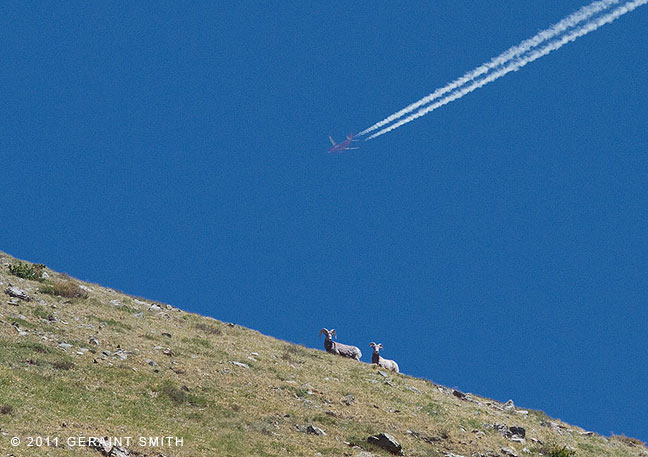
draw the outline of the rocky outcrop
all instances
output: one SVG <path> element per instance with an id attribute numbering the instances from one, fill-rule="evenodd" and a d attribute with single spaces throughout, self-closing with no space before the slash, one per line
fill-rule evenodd
<path id="1" fill-rule="evenodd" d="M 371 436 L 367 439 L 368 442 L 384 449 L 393 454 L 398 455 L 404 455 L 404 452 L 400 443 L 392 436 L 386 433 L 379 433 L 379 434 Z"/>

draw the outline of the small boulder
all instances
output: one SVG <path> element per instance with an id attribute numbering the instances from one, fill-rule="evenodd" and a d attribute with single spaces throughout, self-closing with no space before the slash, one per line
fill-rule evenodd
<path id="1" fill-rule="evenodd" d="M 513 427 L 509 427 L 509 430 L 512 436 L 512 437 L 517 436 L 524 439 L 526 435 L 526 431 L 523 427 L 517 426 L 511 426 Z"/>
<path id="2" fill-rule="evenodd" d="M 26 291 L 14 286 L 11 286 L 6 289 L 5 290 L 4 292 L 10 296 L 13 297 L 26 301 L 30 301 L 31 300 Z"/>
<path id="3" fill-rule="evenodd" d="M 418 394 L 422 394 L 422 392 L 414 386 L 406 385 L 405 387 L 413 392 Z"/>
<path id="4" fill-rule="evenodd" d="M 129 457 L 131 456 L 130 452 L 123 448 L 119 446 L 113 446 L 110 452 L 109 457 Z"/>
<path id="5" fill-rule="evenodd" d="M 312 425 L 313 424 L 311 424 L 306 427 L 306 433 L 310 434 L 314 434 L 320 436 L 326 436 L 326 432 L 320 428 Z"/>
<path id="6" fill-rule="evenodd" d="M 466 394 L 458 390 L 454 389 L 452 393 L 454 396 L 462 400 L 467 400 L 466 395 Z"/>
<path id="7" fill-rule="evenodd" d="M 367 441 L 371 444 L 373 444 L 384 449 L 393 454 L 398 455 L 405 455 L 401 445 L 394 437 L 389 434 L 385 433 L 378 433 L 380 434 L 368 437 Z"/>

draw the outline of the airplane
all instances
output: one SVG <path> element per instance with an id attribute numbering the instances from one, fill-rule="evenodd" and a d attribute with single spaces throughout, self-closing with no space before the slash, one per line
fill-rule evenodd
<path id="1" fill-rule="evenodd" d="M 360 149 L 357 147 L 350 147 L 351 141 L 359 141 L 354 139 L 353 138 L 354 134 L 352 133 L 348 135 L 346 140 L 338 144 L 335 142 L 331 136 L 329 136 L 330 142 L 331 140 L 332 146 L 328 152 L 331 153 L 342 152 L 347 150 Z"/>

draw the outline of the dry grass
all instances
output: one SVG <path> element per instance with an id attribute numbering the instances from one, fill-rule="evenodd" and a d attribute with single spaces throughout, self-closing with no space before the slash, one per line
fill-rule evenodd
<path id="1" fill-rule="evenodd" d="M 89 297 L 88 292 L 82 289 L 74 282 L 70 280 L 65 281 L 42 285 L 39 290 L 42 293 L 57 296 L 68 298 L 79 298 L 84 299 Z"/>

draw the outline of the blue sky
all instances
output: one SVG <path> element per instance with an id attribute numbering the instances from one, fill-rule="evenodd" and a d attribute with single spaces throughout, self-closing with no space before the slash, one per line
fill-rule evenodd
<path id="1" fill-rule="evenodd" d="M 340 341 L 357 344 L 370 362 L 369 341 L 383 342 L 385 356 L 397 360 L 403 372 L 453 387 L 535 409 L 599 433 L 622 433 L 648 441 L 645 385 L 648 378 L 648 240 L 648 116 L 647 7 L 643 7 L 535 62 L 426 116 L 344 154 L 327 155 L 329 133 L 337 139 L 366 128 L 580 8 L 583 1 L 450 2 L 282 2 L 266 4 L 243 2 L 64 2 L 25 2 L 0 6 L 0 78 L 2 89 L 0 144 L 3 225 L 0 250 L 86 280 L 257 329 L 263 333 L 319 349 L 318 329 L 336 327 Z"/>

